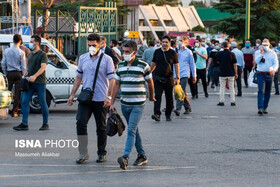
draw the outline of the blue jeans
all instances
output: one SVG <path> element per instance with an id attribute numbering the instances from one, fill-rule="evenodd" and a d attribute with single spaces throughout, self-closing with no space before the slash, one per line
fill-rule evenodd
<path id="1" fill-rule="evenodd" d="M 266 109 L 268 106 L 268 102 L 269 104 L 271 90 L 272 82 L 272 77 L 270 75 L 261 73 L 257 73 L 257 77 L 258 91 L 258 109 Z M 265 84 L 265 91 L 263 94 L 263 88 Z"/>
<path id="2" fill-rule="evenodd" d="M 275 92 L 275 93 L 279 93 L 279 87 L 278 82 L 279 76 L 279 72 L 275 72 L 274 80 Z"/>
<path id="3" fill-rule="evenodd" d="M 29 90 L 25 92 L 23 92 L 23 95 L 21 99 L 21 103 L 22 117 L 22 124 L 27 125 L 28 125 L 28 121 L 29 109 L 30 109 L 29 104 L 34 93 L 36 92 L 38 96 L 38 100 L 41 107 L 43 118 L 43 124 L 48 124 L 48 117 L 49 113 L 48 108 L 46 101 L 46 84 L 42 83 L 30 83 L 29 88 Z"/>
<path id="4" fill-rule="evenodd" d="M 188 78 L 187 77 L 183 77 L 182 79 L 181 77 L 180 84 L 185 93 L 185 96 L 184 101 L 180 101 L 179 99 L 175 100 L 177 101 L 176 104 L 176 110 L 179 110 L 179 112 L 184 104 L 185 111 L 186 110 L 191 109 L 190 103 L 186 90 L 187 85 L 188 81 Z"/>
<path id="5" fill-rule="evenodd" d="M 138 129 L 138 125 L 141 119 L 144 108 L 144 106 L 132 106 L 122 105 L 121 108 L 123 114 L 126 120 L 128 125 L 127 130 L 127 138 L 123 157 L 129 158 L 129 156 L 132 150 L 133 145 L 135 144 L 136 149 L 139 155 L 141 155 L 145 156 L 145 153 L 143 149 L 142 142 Z"/>

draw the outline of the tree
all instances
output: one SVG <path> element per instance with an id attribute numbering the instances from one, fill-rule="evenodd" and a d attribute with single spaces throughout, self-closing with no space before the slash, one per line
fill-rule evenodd
<path id="1" fill-rule="evenodd" d="M 207 30 L 203 27 L 199 25 L 197 26 L 192 28 L 192 31 L 200 31 L 206 33 L 207 33 Z"/>
<path id="2" fill-rule="evenodd" d="M 280 28 L 280 0 L 266 0 L 268 1 L 252 0 L 251 3 L 251 39 L 255 40 L 257 38 L 261 39 L 267 37 L 273 40 L 279 40 L 280 36 L 279 30 Z M 220 3 L 214 4 L 213 7 L 223 12 L 230 12 L 233 16 L 220 20 L 218 24 L 213 27 L 215 31 L 223 32 L 227 34 L 235 37 L 235 38 L 244 40 L 245 36 L 246 1 L 244 0 L 221 0 Z"/>
<path id="3" fill-rule="evenodd" d="M 179 0 L 144 0 L 143 4 L 146 5 L 150 4 L 154 4 L 158 6 L 168 5 L 172 6 L 176 6 L 181 5 L 181 1 Z"/>
<path id="4" fill-rule="evenodd" d="M 188 5 L 191 6 L 192 5 L 196 7 L 197 8 L 205 8 L 206 7 L 204 3 L 201 1 L 196 1 L 192 0 L 190 4 Z"/>

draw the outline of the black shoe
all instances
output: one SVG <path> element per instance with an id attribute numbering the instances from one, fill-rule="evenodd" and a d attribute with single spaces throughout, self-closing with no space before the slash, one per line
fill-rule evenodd
<path id="1" fill-rule="evenodd" d="M 108 161 L 106 159 L 106 155 L 98 155 L 98 160 L 97 158 L 96 163 L 102 163 Z"/>
<path id="2" fill-rule="evenodd" d="M 224 106 L 224 103 L 222 102 L 220 102 L 216 105 L 219 106 Z"/>
<path id="3" fill-rule="evenodd" d="M 279 95 L 279 92 L 277 92 L 273 95 Z"/>
<path id="4" fill-rule="evenodd" d="M 47 124 L 43 124 L 41 128 L 39 129 L 40 131 L 49 130 L 49 125 Z"/>
<path id="5" fill-rule="evenodd" d="M 160 121 L 160 115 L 156 114 L 155 114 L 151 116 L 152 119 L 156 121 Z"/>
<path id="6" fill-rule="evenodd" d="M 215 86 L 214 84 L 213 84 L 211 84 L 211 88 L 213 88 L 214 90 Z"/>
<path id="7" fill-rule="evenodd" d="M 21 123 L 20 125 L 13 127 L 14 130 L 21 131 L 25 131 L 29 130 L 28 125 L 25 125 Z"/>
<path id="8" fill-rule="evenodd" d="M 265 108 L 263 111 L 263 114 L 268 114 L 267 110 Z"/>
<path id="9" fill-rule="evenodd" d="M 237 97 L 242 97 L 242 95 L 243 94 L 239 93 L 238 92 Z"/>
<path id="10" fill-rule="evenodd" d="M 136 166 L 140 166 L 145 165 L 149 162 L 148 161 L 146 157 L 147 156 L 139 155 L 138 156 L 133 165 Z"/>
<path id="11" fill-rule="evenodd" d="M 166 121 L 172 121 L 171 117 L 170 116 L 166 116 Z"/>
<path id="12" fill-rule="evenodd" d="M 128 163 L 128 159 L 122 156 L 123 157 L 119 157 L 118 160 L 117 160 L 120 165 L 120 168 L 124 170 L 128 169 L 127 168 Z"/>
<path id="13" fill-rule="evenodd" d="M 231 106 L 236 106 L 236 104 L 237 103 L 233 102 L 232 101 Z"/>
<path id="14" fill-rule="evenodd" d="M 76 163 L 79 164 L 84 164 L 86 160 L 90 159 L 89 158 L 89 155 L 87 154 L 80 154 L 79 158 L 76 160 Z"/>
<path id="15" fill-rule="evenodd" d="M 193 111 L 190 109 L 186 109 L 184 113 L 184 114 L 188 114 Z"/>
<path id="16" fill-rule="evenodd" d="M 176 116 L 180 116 L 180 112 L 177 108 L 175 111 L 174 109 L 174 112 Z"/>
<path id="17" fill-rule="evenodd" d="M 263 113 L 264 113 L 262 109 L 259 109 L 258 112 L 259 115 L 263 115 Z"/>
<path id="18" fill-rule="evenodd" d="M 205 97 L 208 98 L 209 96 L 209 94 L 207 93 L 205 93 Z"/>
<path id="19" fill-rule="evenodd" d="M 245 85 L 245 88 L 248 88 L 248 85 Z"/>
<path id="20" fill-rule="evenodd" d="M 196 95 L 196 98 L 198 98 L 198 95 Z"/>

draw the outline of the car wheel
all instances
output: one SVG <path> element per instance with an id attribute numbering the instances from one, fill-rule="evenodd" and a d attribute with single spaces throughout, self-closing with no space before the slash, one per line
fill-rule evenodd
<path id="1" fill-rule="evenodd" d="M 30 112 L 33 113 L 41 113 L 41 106 L 40 106 L 37 93 L 35 93 L 32 97 L 30 102 L 29 104 L 30 108 Z M 51 96 L 47 91 L 46 96 L 46 100 L 48 108 L 49 108 L 50 104 L 51 104 L 51 100 L 52 100 Z"/>

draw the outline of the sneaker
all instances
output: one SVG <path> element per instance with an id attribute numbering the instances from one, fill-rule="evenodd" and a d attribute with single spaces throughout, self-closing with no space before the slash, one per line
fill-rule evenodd
<path id="1" fill-rule="evenodd" d="M 224 103 L 222 102 L 220 102 L 216 105 L 219 106 L 224 106 Z"/>
<path id="2" fill-rule="evenodd" d="M 171 117 L 170 116 L 166 116 L 166 121 L 172 121 Z"/>
<path id="3" fill-rule="evenodd" d="M 145 165 L 149 162 L 148 161 L 146 157 L 147 156 L 139 155 L 138 156 L 133 165 L 136 166 L 140 166 Z"/>
<path id="4" fill-rule="evenodd" d="M 184 114 L 188 114 L 193 111 L 190 109 L 186 109 L 184 113 Z"/>
<path id="5" fill-rule="evenodd" d="M 49 130 L 49 125 L 47 124 L 43 124 L 41 128 L 39 129 L 40 131 Z"/>
<path id="6" fill-rule="evenodd" d="M 232 101 L 231 106 L 236 106 L 236 104 L 237 103 L 233 102 Z"/>
<path id="7" fill-rule="evenodd" d="M 155 114 L 151 116 L 152 119 L 156 121 L 160 121 L 160 115 L 156 114 Z"/>
<path id="8" fill-rule="evenodd" d="M 106 159 L 106 155 L 98 155 L 98 160 L 97 158 L 96 163 L 102 163 L 108 161 Z"/>
<path id="9" fill-rule="evenodd" d="M 211 84 L 211 88 L 213 88 L 214 90 L 215 86 L 214 84 L 213 84 Z"/>
<path id="10" fill-rule="evenodd" d="M 174 112 L 176 116 L 180 116 L 180 112 L 177 108 L 175 111 L 174 109 Z"/>
<path id="11" fill-rule="evenodd" d="M 239 93 L 235 96 L 240 97 L 242 97 L 242 95 L 243 94 Z"/>
<path id="12" fill-rule="evenodd" d="M 258 112 L 259 115 L 263 115 L 263 113 L 264 113 L 262 109 L 259 109 Z"/>
<path id="13" fill-rule="evenodd" d="M 263 114 L 268 114 L 267 110 L 265 108 L 263 111 Z"/>
<path id="14" fill-rule="evenodd" d="M 207 93 L 205 93 L 205 97 L 208 98 L 209 96 L 209 94 Z"/>
<path id="15" fill-rule="evenodd" d="M 89 155 L 87 154 L 80 154 L 80 155 L 76 161 L 77 164 L 84 164 L 86 160 L 90 159 L 89 158 Z"/>
<path id="16" fill-rule="evenodd" d="M 119 157 L 118 160 L 117 160 L 120 165 L 120 168 L 124 170 L 128 169 L 127 168 L 128 162 L 128 158 L 126 158 L 122 156 L 123 157 Z"/>
<path id="17" fill-rule="evenodd" d="M 13 127 L 14 130 L 21 131 L 25 131 L 29 130 L 28 125 L 25 125 L 21 123 L 20 125 Z"/>
<path id="18" fill-rule="evenodd" d="M 279 95 L 279 92 L 277 92 L 273 95 Z"/>

